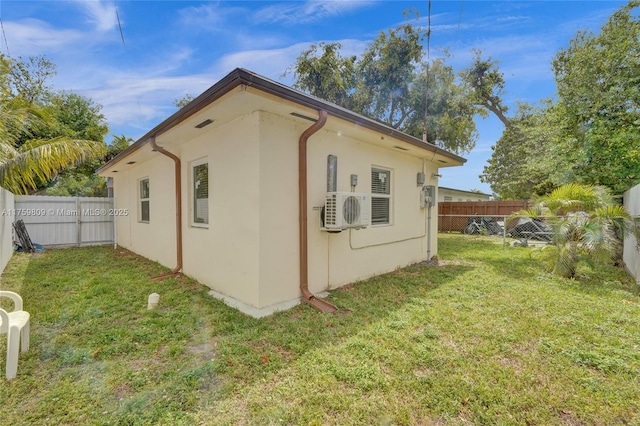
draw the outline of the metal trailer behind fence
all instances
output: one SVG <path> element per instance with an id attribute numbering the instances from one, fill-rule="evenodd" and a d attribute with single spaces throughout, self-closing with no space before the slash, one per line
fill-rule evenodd
<path id="1" fill-rule="evenodd" d="M 48 247 L 83 246 L 109 244 L 114 243 L 114 207 L 112 198 L 43 196 L 32 195 L 30 196 L 15 196 L 15 220 L 23 219 L 32 242 Z"/>
<path id="2" fill-rule="evenodd" d="M 550 225 L 546 222 L 548 218 L 517 218 L 506 215 L 463 215 L 441 214 L 438 217 L 439 232 L 451 232 L 472 235 L 483 235 L 497 237 L 502 239 L 503 244 L 507 244 L 507 238 L 515 240 L 515 245 L 543 244 L 547 244 L 551 243 L 553 234 Z"/>

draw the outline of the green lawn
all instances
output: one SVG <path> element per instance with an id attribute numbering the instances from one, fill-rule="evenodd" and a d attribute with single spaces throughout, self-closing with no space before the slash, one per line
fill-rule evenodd
<path id="1" fill-rule="evenodd" d="M 341 308 L 337 314 L 322 314 L 305 305 L 260 320 L 249 318 L 207 295 L 207 288 L 188 278 L 152 282 L 147 278 L 167 269 L 124 250 L 101 247 L 47 251 L 33 256 L 15 255 L 3 275 L 0 288 L 19 291 L 32 318 L 31 350 L 20 357 L 17 379 L 6 381 L 0 376 L 0 424 L 20 425 L 279 424 L 389 425 L 396 424 L 530 424 L 535 425 L 640 424 L 640 300 L 638 288 L 622 269 L 581 270 L 577 280 L 564 280 L 546 273 L 532 248 L 504 247 L 483 236 L 440 235 L 439 266 L 413 266 L 332 292 L 329 300 Z M 146 310 L 147 295 L 155 291 L 162 296 L 157 311 Z M 4 368 L 6 339 L 0 339 L 0 365 Z"/>

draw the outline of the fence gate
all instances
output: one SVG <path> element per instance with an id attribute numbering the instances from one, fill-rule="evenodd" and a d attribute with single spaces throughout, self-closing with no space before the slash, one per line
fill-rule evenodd
<path id="1" fill-rule="evenodd" d="M 54 247 L 69 246 L 82 246 L 114 243 L 114 225 L 113 198 L 77 197 L 43 196 L 23 196 L 15 195 L 15 221 L 20 219 L 24 221 L 32 242 L 46 246 Z"/>

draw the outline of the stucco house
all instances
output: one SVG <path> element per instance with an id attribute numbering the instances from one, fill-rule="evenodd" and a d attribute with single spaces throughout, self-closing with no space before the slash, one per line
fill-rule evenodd
<path id="1" fill-rule="evenodd" d="M 257 316 L 274 308 L 305 300 L 322 311 L 332 310 L 333 306 L 316 297 L 317 293 L 431 258 L 437 254 L 437 177 L 439 168 L 463 165 L 463 158 L 336 105 L 308 95 L 243 69 L 236 69 L 150 131 L 98 171 L 101 175 L 113 179 L 116 213 L 116 244 L 199 280 L 236 307 Z"/>

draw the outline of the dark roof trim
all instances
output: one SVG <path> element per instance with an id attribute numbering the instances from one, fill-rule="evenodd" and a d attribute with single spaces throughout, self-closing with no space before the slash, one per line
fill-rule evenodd
<path id="1" fill-rule="evenodd" d="M 146 144 L 151 137 L 156 137 L 170 129 L 240 85 L 246 85 L 304 106 L 316 109 L 323 109 L 330 115 L 403 141 L 425 150 L 440 154 L 458 162 L 465 163 L 466 159 L 392 128 L 387 125 L 361 115 L 342 107 L 296 90 L 247 70 L 241 68 L 237 68 L 230 73 L 182 108 L 148 132 L 125 150 L 96 171 L 100 172 L 114 164 Z"/>

